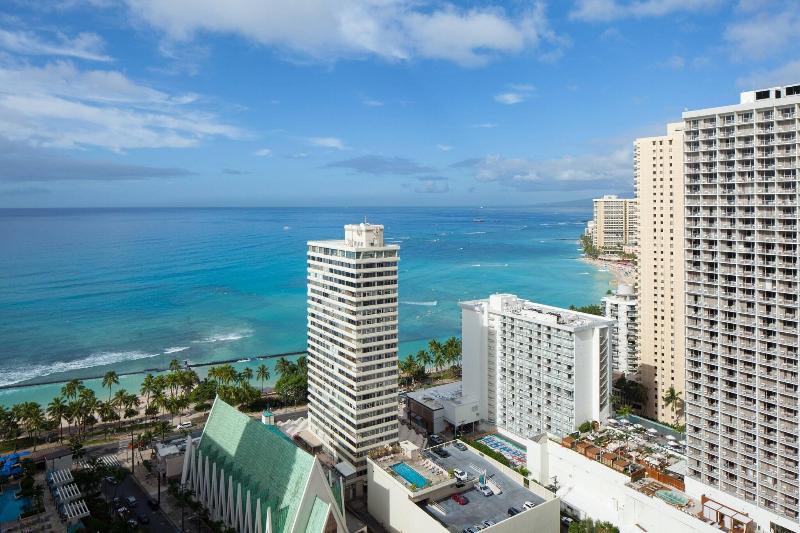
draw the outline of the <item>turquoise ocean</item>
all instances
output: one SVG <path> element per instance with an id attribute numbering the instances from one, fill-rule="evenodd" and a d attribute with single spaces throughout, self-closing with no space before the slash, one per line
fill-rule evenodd
<path id="1" fill-rule="evenodd" d="M 591 213 L 582 209 L 382 208 L 266 208 L 262 209 L 68 209 L 0 210 L 0 387 L 0 405 L 32 400 L 47 403 L 61 387 L 57 383 L 20 387 L 18 385 L 97 376 L 112 368 L 121 373 L 166 367 L 171 359 L 200 363 L 237 359 L 239 368 L 261 364 L 255 356 L 305 350 L 305 245 L 309 239 L 342 239 L 344 224 L 364 221 L 384 224 L 386 241 L 400 245 L 400 354 L 415 352 L 431 339 L 460 334 L 459 300 L 485 297 L 492 292 L 510 292 L 544 303 L 560 306 L 596 303 L 611 286 L 612 276 L 580 261 L 577 239 Z M 123 376 L 120 386 L 138 391 L 141 375 Z M 99 389 L 97 380 L 86 382 Z"/>

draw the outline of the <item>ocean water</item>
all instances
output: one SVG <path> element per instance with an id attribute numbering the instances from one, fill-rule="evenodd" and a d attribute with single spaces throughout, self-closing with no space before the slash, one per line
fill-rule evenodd
<path id="1" fill-rule="evenodd" d="M 415 351 L 431 338 L 460 333 L 458 301 L 508 291 L 545 303 L 562 306 L 597 302 L 611 285 L 611 276 L 582 262 L 576 241 L 590 213 L 578 210 L 443 208 L 267 208 L 263 209 L 152 209 L 0 210 L 0 386 L 98 375 L 112 368 L 122 373 L 167 366 L 172 358 L 199 363 L 305 350 L 305 241 L 312 239 L 342 238 L 344 224 L 364 221 L 384 224 L 386 241 L 400 244 L 400 355 Z M 57 392 L 57 384 L 0 390 L 0 403 L 7 405 L 29 399 L 47 401 Z M 130 390 L 137 389 L 140 378 L 132 375 L 121 382 Z"/>

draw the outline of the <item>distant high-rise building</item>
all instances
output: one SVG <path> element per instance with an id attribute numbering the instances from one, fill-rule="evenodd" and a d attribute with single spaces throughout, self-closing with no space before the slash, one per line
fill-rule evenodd
<path id="1" fill-rule="evenodd" d="M 463 389 L 478 397 L 480 419 L 495 425 L 501 430 L 526 439 L 545 433 L 560 437 L 573 432 L 583 422 L 595 420 L 602 422 L 609 417 L 611 384 L 610 333 L 612 321 L 602 317 L 539 304 L 508 294 L 495 294 L 486 299 L 462 302 L 462 345 Z"/>
<path id="2" fill-rule="evenodd" d="M 798 418 L 800 293 L 798 243 L 798 113 L 800 109 L 800 84 L 742 93 L 739 104 L 684 112 L 686 361 L 687 492 L 704 494 L 754 517 L 763 531 L 799 531 L 800 422 Z"/>
<path id="3" fill-rule="evenodd" d="M 602 299 L 605 317 L 613 321 L 611 340 L 611 352 L 612 370 L 621 373 L 628 379 L 638 380 L 639 360 L 637 314 L 638 303 L 632 288 L 627 285 L 620 285 L 614 294 L 606 296 Z"/>
<path id="4" fill-rule="evenodd" d="M 399 246 L 384 243 L 382 225 L 363 224 L 345 225 L 345 240 L 308 241 L 308 356 L 309 424 L 311 429 L 337 458 L 351 463 L 357 470 L 354 480 L 363 479 L 366 474 L 366 455 L 371 449 L 396 442 L 398 437 L 398 258 Z"/>
<path id="5" fill-rule="evenodd" d="M 601 198 L 593 200 L 593 216 L 594 226 L 592 234 L 594 246 L 606 251 L 618 252 L 629 246 L 636 245 L 637 225 L 637 199 L 627 199 L 619 198 L 615 195 L 606 195 Z"/>
<path id="6" fill-rule="evenodd" d="M 662 400 L 672 386 L 683 399 L 684 383 L 684 365 L 683 230 L 683 123 L 668 124 L 667 135 L 635 139 L 634 148 L 634 172 L 639 214 L 638 224 L 637 283 L 639 342 L 639 380 L 646 389 L 647 401 L 643 407 L 645 416 L 672 423 L 684 420 L 681 406 L 666 405 Z"/>

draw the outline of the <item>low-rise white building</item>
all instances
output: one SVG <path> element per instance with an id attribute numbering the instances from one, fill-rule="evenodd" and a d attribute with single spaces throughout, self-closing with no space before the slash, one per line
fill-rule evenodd
<path id="1" fill-rule="evenodd" d="M 463 389 L 478 399 L 478 419 L 514 435 L 518 439 L 529 439 L 544 432 L 559 437 L 569 434 L 585 421 L 605 421 L 609 415 L 611 386 L 611 329 L 613 322 L 606 318 L 535 303 L 510 294 L 495 294 L 486 299 L 462 302 Z"/>
<path id="2" fill-rule="evenodd" d="M 457 533 L 478 526 L 489 533 L 518 533 L 522 532 L 555 533 L 559 532 L 560 501 L 554 494 L 534 484 L 527 488 L 521 475 L 485 456 L 471 447 L 461 450 L 451 445 L 444 445 L 449 455 L 443 458 L 429 453 L 400 449 L 384 456 L 368 459 L 368 512 L 390 533 Z M 483 478 L 492 492 L 487 496 L 478 491 L 477 484 Z M 462 481 L 450 476 L 447 471 L 463 470 L 468 478 Z M 520 512 L 509 513 L 511 507 Z M 465 498 L 462 503 L 457 502 L 458 498 Z"/>
<path id="3" fill-rule="evenodd" d="M 464 392 L 461 381 L 409 392 L 407 396 L 407 407 L 409 417 L 415 420 L 430 433 L 440 433 L 449 427 L 455 430 L 478 421 L 478 397 Z"/>
<path id="4" fill-rule="evenodd" d="M 606 317 L 614 321 L 611 338 L 612 367 L 613 371 L 621 373 L 628 379 L 635 379 L 638 374 L 639 366 L 638 332 L 637 323 L 637 299 L 630 285 L 620 285 L 614 294 L 603 298 L 604 313 Z"/>

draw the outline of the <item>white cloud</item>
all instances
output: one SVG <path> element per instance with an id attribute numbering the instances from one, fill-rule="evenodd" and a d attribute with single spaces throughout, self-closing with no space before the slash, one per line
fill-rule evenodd
<path id="1" fill-rule="evenodd" d="M 262 148 L 253 152 L 253 155 L 260 157 L 267 157 L 271 155 L 273 153 L 271 149 L 267 148 Z"/>
<path id="2" fill-rule="evenodd" d="M 770 70 L 758 71 L 748 76 L 737 79 L 737 85 L 743 88 L 750 89 L 754 89 L 772 86 L 779 86 L 796 83 L 800 80 L 800 60 L 796 60 L 785 64 L 775 69 Z"/>
<path id="3" fill-rule="evenodd" d="M 453 146 L 445 144 L 437 144 L 436 146 L 438 150 L 447 152 L 453 149 Z"/>
<path id="4" fill-rule="evenodd" d="M 630 149 L 622 148 L 607 154 L 571 156 L 547 160 L 536 160 L 524 158 L 507 158 L 497 155 L 489 155 L 484 158 L 464 161 L 454 166 L 472 169 L 476 180 L 482 182 L 496 182 L 519 190 L 552 190 L 579 189 L 594 186 L 598 188 L 610 186 L 632 186 L 632 154 Z"/>
<path id="5" fill-rule="evenodd" d="M 488 129 L 496 128 L 498 124 L 494 123 L 480 123 L 472 125 L 473 128 Z"/>
<path id="6" fill-rule="evenodd" d="M 418 193 L 435 194 L 439 194 L 449 192 L 449 185 L 447 179 L 448 178 L 435 176 L 433 177 L 420 177 L 414 190 Z"/>
<path id="7" fill-rule="evenodd" d="M 723 3 L 723 0 L 577 0 L 575 7 L 570 13 L 570 19 L 591 22 L 605 22 L 627 18 L 636 18 L 657 17 L 682 12 L 695 12 L 711 8 Z"/>
<path id="8" fill-rule="evenodd" d="M 378 100 L 370 99 L 366 99 L 362 101 L 363 105 L 367 106 L 368 107 L 380 107 L 384 105 L 384 102 Z"/>
<path id="9" fill-rule="evenodd" d="M 266 46 L 274 47 L 290 56 L 321 61 L 372 56 L 392 61 L 423 59 L 445 60 L 468 66 L 483 65 L 498 54 L 512 54 L 531 49 L 541 49 L 543 43 L 562 47 L 561 39 L 549 27 L 543 3 L 537 1 L 530 8 L 508 12 L 498 7 L 464 8 L 445 3 L 432 7 L 409 0 L 297 0 L 290 2 L 275 0 L 173 0 L 166 2 L 159 0 L 127 0 L 130 10 L 141 20 L 160 30 L 171 40 L 188 41 L 202 31 L 233 34 Z"/>
<path id="10" fill-rule="evenodd" d="M 96 34 L 87 32 L 81 33 L 72 39 L 62 34 L 57 34 L 54 41 L 47 41 L 33 32 L 0 30 L 0 47 L 14 53 L 24 55 L 36 55 L 57 56 L 94 61 L 107 62 L 113 59 L 103 52 L 104 42 L 102 38 Z"/>
<path id="11" fill-rule="evenodd" d="M 681 56 L 677 55 L 673 55 L 665 60 L 658 65 L 662 67 L 675 70 L 682 70 L 685 65 L 685 59 Z"/>
<path id="12" fill-rule="evenodd" d="M 245 134 L 237 128 L 220 122 L 214 115 L 192 106 L 198 98 L 195 94 L 170 94 L 136 83 L 117 71 L 79 69 L 69 62 L 57 62 L 38 67 L 21 64 L 0 64 L 0 135 L 14 141 L 24 141 L 43 146 L 55 146 L 68 148 L 97 147 L 120 151 L 136 148 L 186 147 L 197 145 L 203 138 L 216 137 L 239 138 Z"/>
<path id="13" fill-rule="evenodd" d="M 308 139 L 312 145 L 321 147 L 325 148 L 329 148 L 339 150 L 343 150 L 348 149 L 344 142 L 340 139 L 335 137 L 312 137 Z"/>
<path id="14" fill-rule="evenodd" d="M 496 94 L 494 98 L 495 101 L 506 105 L 512 105 L 520 103 L 526 100 L 535 94 L 535 87 L 529 84 L 509 84 L 508 87 L 509 91 Z"/>
<path id="15" fill-rule="evenodd" d="M 787 48 L 792 47 L 797 35 L 800 34 L 800 4 L 796 2 L 790 2 L 784 10 L 751 14 L 742 20 L 728 26 L 724 33 L 725 39 L 733 45 L 732 54 L 734 58 L 754 58 L 759 59 L 778 54 Z"/>

